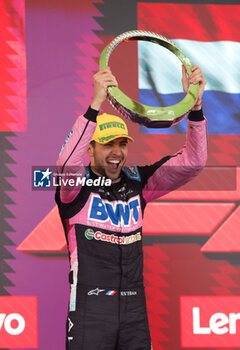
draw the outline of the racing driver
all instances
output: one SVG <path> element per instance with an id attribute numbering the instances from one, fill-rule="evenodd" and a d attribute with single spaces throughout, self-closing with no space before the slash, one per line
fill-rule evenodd
<path id="1" fill-rule="evenodd" d="M 107 86 L 117 86 L 117 81 L 109 68 L 101 70 L 94 75 L 94 97 L 90 106 L 83 116 L 78 117 L 60 153 L 58 161 L 59 176 L 72 180 L 75 175 L 82 175 L 82 181 L 73 187 L 67 185 L 56 191 L 56 200 L 65 232 L 69 250 L 70 268 L 69 278 L 71 289 L 66 331 L 66 350 L 152 350 L 146 307 L 143 279 L 142 220 L 146 204 L 175 189 L 189 181 L 199 173 L 206 163 L 207 151 L 206 121 L 202 113 L 201 100 L 206 82 L 199 67 L 193 66 L 190 78 L 183 66 L 182 73 L 182 83 L 184 91 L 187 92 L 189 83 L 199 83 L 199 95 L 195 105 L 188 116 L 188 125 L 185 146 L 173 156 L 167 156 L 148 166 L 124 166 L 128 152 L 128 142 L 134 141 L 128 134 L 127 126 L 121 118 L 106 114 L 98 116 L 99 109 L 107 97 Z M 84 160 L 86 153 L 90 158 L 90 164 L 84 168 Z"/>

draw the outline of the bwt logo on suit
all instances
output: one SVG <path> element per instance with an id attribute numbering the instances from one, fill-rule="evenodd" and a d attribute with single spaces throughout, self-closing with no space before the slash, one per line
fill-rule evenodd
<path id="1" fill-rule="evenodd" d="M 181 338 L 181 347 L 199 347 L 203 348 L 216 347 L 230 348 L 231 347 L 239 347 L 240 343 L 240 296 L 181 296 L 180 301 Z"/>
<path id="2" fill-rule="evenodd" d="M 0 296 L 0 349 L 9 348 L 38 348 L 38 326 L 37 303 L 37 297 L 33 296 Z"/>

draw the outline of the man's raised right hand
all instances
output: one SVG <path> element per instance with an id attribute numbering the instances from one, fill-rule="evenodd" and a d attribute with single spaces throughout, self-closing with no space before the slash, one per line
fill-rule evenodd
<path id="1" fill-rule="evenodd" d="M 99 110 L 102 104 L 105 100 L 107 96 L 107 88 L 110 86 L 119 86 L 115 77 L 111 72 L 110 68 L 109 67 L 101 70 L 94 75 L 94 91 L 95 91 L 93 100 L 90 107 L 96 110 Z"/>

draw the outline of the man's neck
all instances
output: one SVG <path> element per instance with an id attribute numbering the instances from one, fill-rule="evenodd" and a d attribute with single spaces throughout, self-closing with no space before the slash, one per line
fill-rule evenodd
<path id="1" fill-rule="evenodd" d="M 89 166 L 94 174 L 100 177 L 101 177 L 105 176 L 99 173 L 90 166 L 92 165 L 89 165 Z M 111 178 L 111 182 L 114 183 L 118 183 L 121 179 L 121 175 L 119 178 L 112 180 Z"/>

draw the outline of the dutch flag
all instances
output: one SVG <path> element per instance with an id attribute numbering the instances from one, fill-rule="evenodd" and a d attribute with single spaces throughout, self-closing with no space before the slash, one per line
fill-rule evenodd
<path id="1" fill-rule="evenodd" d="M 153 31 L 166 37 L 175 43 L 189 58 L 192 62 L 200 67 L 207 81 L 203 99 L 203 108 L 208 120 L 208 133 L 213 134 L 239 134 L 240 110 L 240 45 L 239 41 L 240 35 L 240 5 L 200 4 L 139 3 L 138 8 L 138 29 Z M 138 46 L 139 64 L 139 78 L 140 102 L 152 106 L 172 105 L 180 101 L 184 96 L 181 83 L 181 62 L 173 53 L 158 45 L 146 42 L 139 42 Z M 175 126 L 168 129 L 148 129 L 143 126 L 142 131 L 148 133 L 174 133 L 186 131 L 186 119 Z"/>

